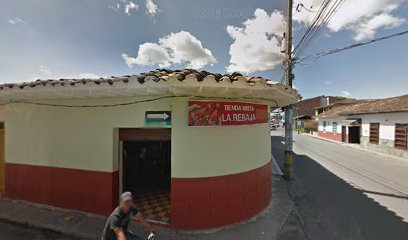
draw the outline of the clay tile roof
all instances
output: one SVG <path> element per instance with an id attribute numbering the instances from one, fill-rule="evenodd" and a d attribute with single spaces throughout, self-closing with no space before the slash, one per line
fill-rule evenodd
<path id="1" fill-rule="evenodd" d="M 153 90 L 149 92 L 160 94 L 172 94 L 179 95 L 184 93 L 188 94 L 196 88 L 200 88 L 200 91 L 208 91 L 200 93 L 206 96 L 216 96 L 217 91 L 212 91 L 211 88 L 226 88 L 231 90 L 230 98 L 237 94 L 237 97 L 254 98 L 274 101 L 279 103 L 278 105 L 295 103 L 300 97 L 297 91 L 280 83 L 276 83 L 261 77 L 247 77 L 238 72 L 223 74 L 204 71 L 199 71 L 192 69 L 171 70 L 169 69 L 159 69 L 152 71 L 133 75 L 117 76 L 102 78 L 90 79 L 86 78 L 76 79 L 56 79 L 38 80 L 30 82 L 0 84 L 0 100 L 5 100 L 10 101 L 24 99 L 45 99 L 95 96 L 100 93 L 100 96 L 111 96 L 122 93 L 127 96 L 143 91 L 143 88 Z M 52 91 L 53 87 L 58 91 Z"/>
<path id="2" fill-rule="evenodd" d="M 403 112 L 408 112 L 408 94 L 406 95 L 391 98 L 379 99 L 358 100 L 350 101 L 349 99 L 347 103 L 342 104 L 341 105 L 342 101 L 338 102 L 337 106 L 333 106 L 333 108 L 328 111 L 323 113 L 318 116 L 323 117 L 333 117 L 349 115 L 368 114 L 380 113 Z"/>
<path id="3" fill-rule="evenodd" d="M 406 95 L 384 99 L 380 99 L 370 100 L 350 107 L 352 108 L 348 109 L 347 108 L 346 114 L 350 115 L 353 114 L 358 114 L 377 113 L 400 112 L 407 112 L 408 110 L 408 94 Z"/>
<path id="4" fill-rule="evenodd" d="M 240 73 L 236 72 L 229 74 L 212 73 L 205 71 L 199 71 L 191 69 L 176 70 L 162 69 L 157 69 L 157 70 L 139 74 L 137 75 L 129 75 L 121 76 L 117 77 L 113 76 L 109 78 L 89 79 L 81 78 L 83 79 L 65 79 L 51 80 L 53 79 L 42 80 L 38 79 L 38 80 L 32 82 L 12 83 L 0 84 L 0 89 L 11 88 L 18 88 L 23 89 L 27 87 L 49 86 L 74 86 L 79 83 L 84 84 L 91 83 L 99 85 L 101 83 L 107 83 L 112 86 L 115 82 L 129 82 L 130 78 L 135 78 L 138 82 L 142 84 L 148 81 L 165 81 L 171 76 L 175 76 L 179 81 L 184 81 L 188 75 L 193 75 L 196 81 L 200 82 L 204 80 L 208 75 L 213 76 L 216 81 L 223 81 L 227 80 L 231 83 L 238 81 L 239 78 L 244 76 Z M 262 81 L 267 82 L 268 80 L 261 77 L 246 77 L 248 84 L 253 85 L 258 82 Z"/>

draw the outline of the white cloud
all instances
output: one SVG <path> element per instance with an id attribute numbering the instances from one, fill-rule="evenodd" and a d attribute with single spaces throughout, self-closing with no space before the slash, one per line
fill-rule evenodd
<path id="1" fill-rule="evenodd" d="M 127 0 L 119 0 L 113 5 L 112 5 L 107 6 L 116 12 L 120 12 L 124 11 L 126 14 L 130 16 L 132 11 L 138 11 L 139 9 L 139 4 L 135 3 L 138 1 L 132 0 L 133 1 Z M 147 14 L 153 17 L 157 15 L 160 11 L 157 4 L 152 0 L 143 0 L 146 8 L 146 14 Z"/>
<path id="2" fill-rule="evenodd" d="M 399 7 L 404 0 L 345 0 L 344 4 L 339 9 L 333 16 L 327 26 L 330 31 L 335 32 L 343 30 L 349 30 L 353 32 L 353 38 L 356 40 L 362 40 L 372 38 L 378 30 L 385 28 L 386 29 L 394 28 L 400 26 L 405 20 L 401 18 L 393 16 L 392 12 Z M 300 12 L 295 11 L 293 18 L 294 20 L 309 26 L 312 22 L 316 14 L 301 8 Z M 314 11 L 319 9 L 324 0 L 300 0 L 294 3 L 296 4 L 302 2 L 305 7 Z M 328 8 L 333 5 L 335 1 L 329 4 Z"/>
<path id="3" fill-rule="evenodd" d="M 377 30 L 381 29 L 382 28 L 389 29 L 394 28 L 399 26 L 405 22 L 405 19 L 400 18 L 392 16 L 387 13 L 383 13 L 381 14 L 376 16 L 372 18 L 367 21 L 363 22 L 356 26 L 350 28 L 355 33 L 353 38 L 357 41 L 365 40 L 366 39 L 373 38 Z"/>
<path id="4" fill-rule="evenodd" d="M 127 54 L 122 54 L 122 56 L 129 68 L 133 65 L 148 66 L 157 65 L 161 67 L 167 67 L 171 65 L 171 58 L 168 52 L 164 47 L 159 45 L 160 44 L 152 43 L 148 43 L 150 42 L 142 44 L 139 46 L 138 54 L 136 58 L 129 57 Z"/>
<path id="5" fill-rule="evenodd" d="M 10 18 L 12 19 L 8 19 L 8 23 L 14 25 L 21 23 L 22 23 L 26 22 L 19 18 Z"/>
<path id="6" fill-rule="evenodd" d="M 117 12 L 121 9 L 120 3 L 118 2 L 116 2 L 115 5 L 109 5 L 108 7 L 114 11 Z"/>
<path id="7" fill-rule="evenodd" d="M 44 65 L 40 65 L 39 70 L 39 74 L 41 78 L 43 78 L 51 76 L 53 73 L 52 71 L 48 66 Z"/>
<path id="8" fill-rule="evenodd" d="M 122 57 L 130 68 L 134 65 L 147 66 L 157 65 L 161 67 L 167 67 L 173 64 L 187 64 L 187 67 L 197 69 L 202 68 L 207 65 L 217 63 L 215 58 L 209 49 L 203 47 L 201 41 L 190 33 L 185 31 L 181 31 L 176 33 L 171 33 L 171 34 L 159 39 L 158 43 L 152 43 L 148 42 L 140 45 L 137 56 L 136 58 L 130 57 L 126 54 L 122 54 Z"/>
<path id="9" fill-rule="evenodd" d="M 330 81 L 329 81 L 324 82 L 325 85 L 330 85 L 334 83 Z"/>
<path id="10" fill-rule="evenodd" d="M 351 93 L 345 90 L 341 91 L 341 96 L 344 97 L 350 97 L 353 95 Z"/>
<path id="11" fill-rule="evenodd" d="M 132 11 L 136 11 L 139 10 L 139 5 L 137 4 L 133 1 L 127 0 L 120 0 L 116 2 L 114 6 L 110 5 L 108 7 L 116 12 L 120 12 L 124 11 L 126 14 L 130 16 Z"/>
<path id="12" fill-rule="evenodd" d="M 154 17 L 159 11 L 157 4 L 154 3 L 153 0 L 146 0 L 146 5 L 147 13 L 152 16 Z"/>
<path id="13" fill-rule="evenodd" d="M 139 8 L 139 6 L 133 2 L 132 1 L 128 1 L 125 5 L 125 13 L 130 16 L 130 13 L 133 9 L 138 10 Z"/>
<path id="14" fill-rule="evenodd" d="M 95 79 L 100 78 L 100 76 L 96 74 L 91 72 L 89 72 L 73 73 L 75 74 L 63 72 L 55 70 L 55 71 L 48 66 L 46 65 L 40 65 L 37 72 L 28 76 L 26 76 L 18 80 L 17 82 L 23 82 L 34 81 L 38 79 L 58 79 L 62 78 L 67 79 Z"/>
<path id="15" fill-rule="evenodd" d="M 74 76 L 76 77 L 73 78 L 79 78 L 83 79 L 81 78 L 88 79 L 96 79 L 100 78 L 100 76 L 94 73 L 80 73 Z"/>
<path id="16" fill-rule="evenodd" d="M 242 23 L 242 27 L 228 26 L 227 31 L 230 36 L 234 41 L 230 47 L 229 53 L 230 55 L 230 64 L 227 68 L 227 71 L 231 72 L 235 71 L 249 73 L 272 69 L 281 64 L 283 59 L 283 55 L 281 52 L 281 37 L 284 31 L 285 21 L 283 13 L 275 9 L 270 15 L 264 9 L 255 9 L 254 18 L 249 19 Z"/>

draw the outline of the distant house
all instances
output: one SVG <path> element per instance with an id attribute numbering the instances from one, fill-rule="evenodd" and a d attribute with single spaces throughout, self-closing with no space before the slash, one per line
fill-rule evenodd
<path id="1" fill-rule="evenodd" d="M 319 96 L 313 98 L 302 100 L 295 104 L 293 108 L 293 114 L 296 126 L 293 128 L 300 128 L 304 129 L 309 132 L 313 131 L 317 131 L 318 122 L 315 120 L 316 112 L 316 108 L 322 107 L 345 99 L 344 97 L 328 96 Z"/>
<path id="2" fill-rule="evenodd" d="M 383 99 L 344 101 L 334 104 L 318 115 L 319 127 L 319 136 L 330 139 L 350 143 L 357 143 L 366 148 L 402 157 L 408 157 L 408 94 L 402 96 Z"/>
<path id="3" fill-rule="evenodd" d="M 360 143 L 360 123 L 358 119 L 349 118 L 341 113 L 351 105 L 353 105 L 367 100 L 345 99 L 344 100 L 316 108 L 316 120 L 318 120 L 318 134 L 319 136 L 333 140 L 351 143 Z"/>

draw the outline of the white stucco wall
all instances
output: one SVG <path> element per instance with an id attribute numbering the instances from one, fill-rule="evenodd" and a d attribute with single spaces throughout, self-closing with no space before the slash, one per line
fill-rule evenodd
<path id="1" fill-rule="evenodd" d="M 173 107 L 173 114 L 179 119 L 173 123 L 172 136 L 172 144 L 174 144 L 172 151 L 172 173 L 174 177 L 199 177 L 218 176 L 249 171 L 259 167 L 263 166 L 271 160 L 271 143 L 270 132 L 268 123 L 262 124 L 242 126 L 188 127 L 187 103 L 187 99 L 175 99 Z"/>
<path id="2" fill-rule="evenodd" d="M 157 101 L 126 106 L 105 108 L 67 108 L 42 106 L 18 103 L 7 105 L 6 116 L 7 123 L 6 128 L 6 162 L 46 166 L 102 171 L 111 172 L 117 169 L 117 165 L 113 160 L 114 138 L 114 128 L 123 127 L 144 127 L 144 109 L 155 110 L 170 110 L 170 98 Z M 50 101 L 61 104 L 85 104 L 90 105 L 119 102 L 132 102 L 141 98 L 119 98 L 106 100 L 100 99 Z"/>
<path id="3" fill-rule="evenodd" d="M 333 133 L 333 122 L 337 122 L 337 134 L 341 134 L 342 133 L 342 129 L 341 125 L 342 121 L 346 118 L 339 117 L 337 118 L 320 118 L 319 120 L 318 131 L 326 132 L 329 133 Z M 326 121 L 326 127 L 324 130 L 324 126 L 323 122 Z"/>
<path id="4" fill-rule="evenodd" d="M 137 128 L 144 127 L 145 110 L 172 110 L 172 176 L 181 178 L 218 176 L 248 171 L 264 165 L 271 160 L 271 148 L 268 124 L 241 126 L 195 127 L 187 127 L 187 98 L 172 98 L 126 106 L 103 108 L 67 108 L 42 106 L 18 103 L 7 105 L 6 114 L 6 162 L 35 165 L 111 172 L 117 170 L 117 161 L 114 160 L 117 153 L 118 140 L 116 128 Z M 118 102 L 131 102 L 142 98 L 127 98 L 56 100 L 50 102 L 62 104 L 102 104 Z"/>
<path id="5" fill-rule="evenodd" d="M 394 141 L 395 135 L 395 123 L 408 123 L 408 113 L 401 112 L 399 113 L 389 113 L 373 114 L 357 115 L 352 117 L 362 118 L 362 136 L 369 137 L 370 123 L 380 123 L 380 134 L 379 138 L 382 139 L 390 140 Z"/>

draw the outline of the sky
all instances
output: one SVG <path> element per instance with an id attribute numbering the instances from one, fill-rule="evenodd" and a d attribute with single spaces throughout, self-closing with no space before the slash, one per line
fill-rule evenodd
<path id="1" fill-rule="evenodd" d="M 278 0 L 130 0 L 0 0 L 0 83 L 31 81 L 37 79 L 82 78 L 107 77 L 141 73 L 159 68 L 181 69 L 188 68 L 224 73 L 238 71 L 251 76 L 262 76 L 277 82 L 282 80 L 282 38 L 286 22 L 286 1 Z M 391 39 L 320 58 L 316 62 L 308 61 L 296 65 L 294 71 L 295 76 L 294 85 L 304 98 L 322 95 L 332 95 L 359 98 L 380 98 L 408 94 L 408 35 Z M 403 31 L 408 30 L 408 0 L 344 0 L 343 4 L 320 34 L 300 56 L 304 56 Z M 294 0 L 294 46 L 298 43 L 324 0 Z"/>

